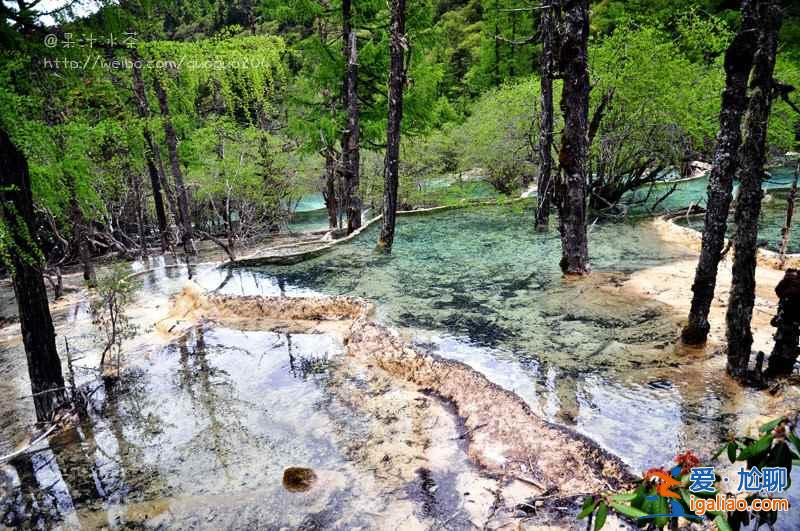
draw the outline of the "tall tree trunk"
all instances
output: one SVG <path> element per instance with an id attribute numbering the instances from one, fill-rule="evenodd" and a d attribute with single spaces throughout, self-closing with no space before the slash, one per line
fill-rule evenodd
<path id="1" fill-rule="evenodd" d="M 564 128 L 562 133 L 559 160 L 562 174 L 556 187 L 559 216 L 559 228 L 562 244 L 562 258 L 560 264 L 563 274 L 582 275 L 588 272 L 588 251 L 586 217 L 586 171 L 588 156 L 588 139 L 589 79 L 587 67 L 587 48 L 589 25 L 588 0 L 567 0 L 562 3 L 564 27 L 559 53 L 559 69 L 564 80 L 560 105 L 564 118 Z"/>
<path id="2" fill-rule="evenodd" d="M 744 121 L 744 135 L 740 152 L 740 168 L 739 172 L 740 190 L 735 213 L 736 231 L 734 237 L 734 252 L 730 296 L 726 316 L 726 333 L 728 352 L 728 372 L 739 379 L 746 375 L 752 346 L 751 321 L 755 296 L 755 280 L 758 222 L 762 197 L 762 181 L 764 170 L 767 128 L 774 87 L 773 76 L 777 46 L 777 39 L 782 19 L 782 13 L 778 1 L 762 1 L 760 8 L 760 29 L 758 47 L 754 59 L 753 73 L 751 79 L 751 92 Z"/>
<path id="3" fill-rule="evenodd" d="M 135 190 L 134 194 L 135 200 L 135 212 L 138 231 L 140 250 L 140 254 L 143 259 L 148 254 L 147 247 L 146 223 L 144 210 L 142 189 L 143 187 L 142 176 L 135 170 L 129 169 L 132 173 Z"/>
<path id="4" fill-rule="evenodd" d="M 330 146 L 324 150 L 325 166 L 323 197 L 328 215 L 329 223 L 329 227 L 333 229 L 338 227 L 338 206 L 336 188 L 337 161 L 334 149 Z"/>
<path id="5" fill-rule="evenodd" d="M 345 191 L 344 198 L 344 207 L 347 218 L 347 230 L 348 234 L 359 228 L 361 224 L 361 201 L 358 194 L 359 184 L 359 109 L 357 95 L 357 77 L 358 73 L 356 32 L 352 29 L 351 0 L 343 0 L 342 5 L 345 68 L 343 98 L 343 103 L 347 117 L 347 121 L 342 138 L 342 174 Z"/>
<path id="6" fill-rule="evenodd" d="M 786 253 L 788 246 L 791 227 L 793 219 L 798 187 L 798 178 L 800 178 L 800 159 L 798 159 L 795 166 L 794 174 L 792 184 L 789 195 L 787 199 L 787 207 L 784 226 L 781 231 L 781 240 L 779 252 L 779 261 L 781 270 L 785 264 Z M 795 125 L 796 131 L 795 138 L 797 148 L 800 148 L 800 122 Z"/>
<path id="7" fill-rule="evenodd" d="M 758 22 L 757 5 L 760 0 L 743 0 L 741 5 L 742 19 L 741 27 L 728 49 L 725 57 L 726 85 L 723 92 L 719 119 L 720 127 L 708 187 L 707 207 L 700 255 L 692 287 L 693 295 L 688 321 L 680 336 L 685 344 L 697 345 L 705 343 L 710 327 L 708 316 L 715 289 L 718 266 L 723 248 L 732 195 L 733 179 L 738 167 L 738 152 L 741 142 L 741 119 L 747 104 L 747 84 L 758 42 Z"/>
<path id="8" fill-rule="evenodd" d="M 549 223 L 550 202 L 552 194 L 552 168 L 553 162 L 552 155 L 553 133 L 553 94 L 554 60 L 555 16 L 553 12 L 552 0 L 544 0 L 542 7 L 540 25 L 540 33 L 542 37 L 542 53 L 540 63 L 541 108 L 540 121 L 539 154 L 539 172 L 537 188 L 538 203 L 536 215 L 536 230 L 546 230 Z"/>
<path id="9" fill-rule="evenodd" d="M 383 220 L 378 246 L 389 253 L 393 244 L 396 220 L 398 186 L 399 180 L 399 158 L 401 134 L 401 125 L 403 109 L 403 90 L 405 83 L 404 54 L 408 47 L 405 35 L 405 12 L 406 4 L 405 0 L 391 0 L 390 42 L 390 65 L 388 95 L 388 106 L 387 148 L 385 158 Z"/>
<path id="10" fill-rule="evenodd" d="M 64 380 L 55 341 L 55 333 L 49 308 L 47 294 L 42 273 L 43 263 L 42 255 L 33 240 L 34 214 L 31 184 L 27 162 L 24 156 L 13 144 L 5 131 L 0 128 L 0 211 L 13 247 L 8 254 L 12 273 L 12 281 L 18 306 L 21 331 L 27 358 L 28 369 L 37 420 L 44 421 L 51 419 L 54 413 L 67 402 Z"/>
<path id="11" fill-rule="evenodd" d="M 133 91 L 136 98 L 139 117 L 144 121 L 143 128 L 143 134 L 145 142 L 145 156 L 152 190 L 162 252 L 166 252 L 169 248 L 167 217 L 161 190 L 162 177 L 159 173 L 159 168 L 163 168 L 160 159 L 160 152 L 157 145 L 153 140 L 152 135 L 146 122 L 150 114 L 146 91 L 140 72 L 140 59 L 136 51 L 132 54 L 133 64 L 132 72 L 133 84 Z"/>
<path id="12" fill-rule="evenodd" d="M 499 27 L 499 0 L 494 0 L 494 24 L 493 45 L 494 53 L 493 76 L 494 85 L 499 85 L 501 80 L 500 73 L 500 65 L 501 57 L 500 50 Z"/>
<path id="13" fill-rule="evenodd" d="M 170 163 L 171 170 L 175 183 L 177 194 L 177 201 L 182 244 L 187 254 L 197 254 L 193 241 L 193 231 L 189 206 L 188 196 L 183 177 L 178 154 L 178 144 L 177 135 L 171 120 L 166 92 L 157 77 L 154 77 L 154 86 L 164 124 L 164 128 Z"/>

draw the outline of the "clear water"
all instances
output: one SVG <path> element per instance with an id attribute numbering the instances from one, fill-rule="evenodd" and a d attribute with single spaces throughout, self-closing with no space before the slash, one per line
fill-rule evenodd
<path id="1" fill-rule="evenodd" d="M 678 355 L 673 348 L 678 318 L 666 306 L 626 294 L 618 287 L 634 271 L 689 257 L 684 248 L 658 240 L 645 222 L 593 224 L 589 240 L 594 274 L 586 281 L 564 281 L 557 266 L 561 249 L 556 231 L 536 233 L 531 206 L 516 205 L 446 211 L 421 217 L 400 217 L 393 255 L 376 254 L 377 226 L 328 254 L 295 266 L 221 270 L 209 265 L 166 267 L 161 263 L 143 273 L 136 320 L 149 323 L 166 310 L 166 297 L 180 289 L 190 269 L 193 279 L 206 289 L 237 295 L 262 294 L 294 296 L 319 293 L 359 295 L 377 303 L 378 318 L 410 332 L 418 346 L 470 364 L 501 385 L 518 393 L 541 416 L 584 432 L 639 470 L 669 463 L 675 454 L 689 448 L 707 456 L 719 443 L 751 423 L 770 398 L 728 384 L 720 358 Z M 296 369 L 284 334 L 206 328 L 167 348 L 130 350 L 130 379 L 108 396 L 101 388 L 93 397 L 94 413 L 72 440 L 54 441 L 25 459 L 0 469 L 0 501 L 8 526 L 16 515 L 43 528 L 62 518 L 66 527 L 135 524 L 213 527 L 233 527 L 268 521 L 278 526 L 371 526 L 372 511 L 379 513 L 393 500 L 348 451 L 369 421 L 342 400 L 341 380 L 331 385 L 340 345 L 325 336 L 296 337 L 294 353 L 310 362 Z M 25 395 L 24 357 L 18 344 L 0 345 L 0 448 L 4 453 L 17 444 L 33 414 Z M 85 304 L 78 304 L 56 314 L 60 333 L 69 337 L 74 351 L 90 351 L 97 346 Z M 279 485 L 281 470 L 294 465 L 315 467 L 325 480 L 314 495 L 289 497 Z M 780 529 L 794 529 L 799 522 L 782 518 Z M 93 389 L 97 380 L 88 374 L 83 383 Z"/>
<path id="2" fill-rule="evenodd" d="M 325 207 L 324 199 L 322 193 L 315 193 L 301 198 L 296 205 L 295 212 L 299 213 L 304 212 L 308 212 L 316 210 L 324 209 Z"/>
<path id="3" fill-rule="evenodd" d="M 377 303 L 380 318 L 394 325 L 411 329 L 421 343 L 440 353 L 467 361 L 526 398 L 536 410 L 553 420 L 575 426 L 615 451 L 638 469 L 668 461 L 684 445 L 707 447 L 727 434 L 737 406 L 727 406 L 731 397 L 727 385 L 700 366 L 687 380 L 684 359 L 671 348 L 677 334 L 676 315 L 655 302 L 628 297 L 615 288 L 633 271 L 689 256 L 683 248 L 662 242 L 649 231 L 647 223 L 597 223 L 591 228 L 590 245 L 595 280 L 585 282 L 563 281 L 557 265 L 561 253 L 557 232 L 537 233 L 532 229 L 533 210 L 529 208 L 507 206 L 457 210 L 429 216 L 400 218 L 395 247 L 390 257 L 373 252 L 378 228 L 373 228 L 357 240 L 319 258 L 295 266 L 236 271 L 245 282 L 229 282 L 222 291 L 235 293 L 255 288 L 262 293 L 301 293 L 305 290 L 362 296 Z M 200 280 L 210 286 L 218 283 L 221 272 Z M 654 448 L 653 433 L 660 433 L 658 447 Z M 632 424 L 650 428 L 631 431 Z"/>
<path id="4" fill-rule="evenodd" d="M 251 332 L 201 326 L 174 344 L 149 354 L 129 353 L 130 363 L 118 384 L 106 388 L 100 381 L 88 378 L 83 388 L 90 397 L 86 415 L 78 429 L 51 439 L 25 455 L 0 468 L 0 527 L 90 529 L 114 527 L 250 529 L 376 528 L 395 511 L 407 488 L 411 493 L 416 485 L 379 481 L 358 457 L 369 434 L 370 421 L 354 406 L 353 391 L 368 385 L 364 379 L 340 368 L 342 345 L 332 337 L 321 335 Z M 317 479 L 307 492 L 289 492 L 282 484 L 283 471 L 292 465 L 313 468 Z M 431 472 L 436 482 L 469 467 L 464 459 L 445 471 Z M 405 516 L 416 509 L 412 506 L 396 513 Z M 454 511 L 445 503 L 442 510 Z"/>
<path id="5" fill-rule="evenodd" d="M 659 183 L 651 188 L 643 187 L 625 196 L 623 202 L 629 205 L 629 212 L 634 215 L 662 214 L 687 208 L 692 205 L 704 208 L 706 204 L 708 180 L 706 176 L 700 178 L 672 183 Z M 763 181 L 762 188 L 770 193 L 774 190 L 790 188 L 793 178 L 794 168 L 784 167 L 771 169 L 768 178 Z M 738 183 L 734 183 L 734 194 L 735 196 Z"/>
<path id="6" fill-rule="evenodd" d="M 589 240 L 595 280 L 588 283 L 564 281 L 557 266 L 560 253 L 557 232 L 537 233 L 531 229 L 532 209 L 506 206 L 451 211 L 429 216 L 400 218 L 395 248 L 391 256 L 374 253 L 377 228 L 329 254 L 295 266 L 235 271 L 238 278 L 225 286 L 222 291 L 299 294 L 311 291 L 362 296 L 376 302 L 380 318 L 394 325 L 410 329 L 424 346 L 470 363 L 506 387 L 515 390 L 545 417 L 577 427 L 626 459 L 633 467 L 642 469 L 669 461 L 676 451 L 687 448 L 704 451 L 736 429 L 740 413 L 757 411 L 762 399 L 754 393 L 743 406 L 743 392 L 720 377 L 724 369 L 717 360 L 688 359 L 673 350 L 679 316 L 655 302 L 630 297 L 615 289 L 633 271 L 689 257 L 684 248 L 658 240 L 645 222 L 594 224 Z M 219 284 L 221 271 L 200 280 L 210 286 Z"/>
<path id="7" fill-rule="evenodd" d="M 704 354 L 688 356 L 673 349 L 680 317 L 663 305 L 615 290 L 631 272 L 689 257 L 684 248 L 658 240 L 645 221 L 625 223 L 595 223 L 590 232 L 590 252 L 594 274 L 589 281 L 565 281 L 557 267 L 561 249 L 556 230 L 541 234 L 532 230 L 533 209 L 516 205 L 449 211 L 434 215 L 399 218 L 395 247 L 390 257 L 374 252 L 378 228 L 372 227 L 362 237 L 319 258 L 290 267 L 238 270 L 239 279 L 222 289 L 234 294 L 245 286 L 265 294 L 317 292 L 361 296 L 376 302 L 380 318 L 411 333 L 419 347 L 465 362 L 521 396 L 543 417 L 578 429 L 615 453 L 637 470 L 669 464 L 677 453 L 690 449 L 706 457 L 733 434 L 742 433 L 771 401 L 765 394 L 739 388 L 724 376 L 724 360 Z M 800 524 L 796 516 L 781 519 L 779 529 L 793 529 Z M 203 281 L 211 285 L 221 273 L 215 272 Z M 789 497 L 796 500 L 800 495 L 795 486 Z"/>

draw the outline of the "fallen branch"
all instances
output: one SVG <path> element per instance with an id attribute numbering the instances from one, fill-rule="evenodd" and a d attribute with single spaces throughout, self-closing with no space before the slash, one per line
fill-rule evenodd
<path id="1" fill-rule="evenodd" d="M 53 424 L 51 427 L 25 447 L 0 458 L 0 464 L 7 462 L 27 452 L 31 448 L 43 440 L 51 434 L 58 426 L 57 424 Z"/>
<path id="2" fill-rule="evenodd" d="M 205 231 L 196 231 L 196 234 L 202 238 L 207 239 L 211 241 L 223 249 L 229 258 L 231 262 L 236 262 L 236 258 L 235 255 L 228 245 L 218 238 L 210 233 Z"/>
<path id="3" fill-rule="evenodd" d="M 466 431 L 460 435 L 456 437 L 451 439 L 452 440 L 458 440 L 465 439 L 468 435 L 477 430 L 486 426 L 487 424 L 488 423 L 484 423 L 476 426 Z"/>

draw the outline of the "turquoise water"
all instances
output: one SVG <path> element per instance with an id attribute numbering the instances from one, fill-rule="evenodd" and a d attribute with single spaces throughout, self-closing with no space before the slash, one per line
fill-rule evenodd
<path id="1" fill-rule="evenodd" d="M 701 178 L 673 183 L 660 183 L 650 188 L 645 186 L 626 196 L 623 202 L 629 205 L 629 211 L 636 215 L 662 214 L 673 211 L 684 209 L 691 205 L 698 206 L 704 208 L 706 204 L 708 180 L 705 176 Z M 770 177 L 764 180 L 762 187 L 768 192 L 778 189 L 785 189 L 790 187 L 793 179 L 794 168 L 783 167 L 770 170 Z M 737 182 L 734 188 L 734 195 L 736 192 Z"/>
<path id="2" fill-rule="evenodd" d="M 619 288 L 632 272 L 691 257 L 684 248 L 660 240 L 645 221 L 625 223 L 594 223 L 589 234 L 593 273 L 588 281 L 564 281 L 558 268 L 561 246 L 554 226 L 547 234 L 533 231 L 533 207 L 499 206 L 447 211 L 436 215 L 399 218 L 394 250 L 390 256 L 374 252 L 377 228 L 321 257 L 294 266 L 236 270 L 221 291 L 234 294 L 243 293 L 302 295 L 314 293 L 359 295 L 377 303 L 378 318 L 407 331 L 419 348 L 463 361 L 520 396 L 543 418 L 578 429 L 621 457 L 637 471 L 670 464 L 675 454 L 690 449 L 706 457 L 733 434 L 742 433 L 769 399 L 762 394 L 733 385 L 724 376 L 724 363 L 717 358 L 693 357 L 674 351 L 679 319 L 667 306 L 627 294 Z M 209 271 L 197 278 L 206 287 L 218 286 L 225 272 Z M 795 529 L 797 518 L 782 518 L 777 529 Z"/>
<path id="3" fill-rule="evenodd" d="M 301 213 L 324 209 L 325 207 L 324 199 L 322 193 L 316 193 L 304 197 L 299 201 L 295 208 L 295 212 Z"/>
<path id="4" fill-rule="evenodd" d="M 453 182 L 453 178 L 442 178 L 440 179 L 431 179 L 422 183 L 412 194 L 411 200 L 415 207 L 427 207 L 453 203 L 461 201 L 474 201 L 499 197 L 499 194 L 492 185 L 484 181 L 473 181 Z M 302 198 L 293 214 L 289 224 L 290 230 L 298 232 L 324 230 L 329 227 L 328 217 L 322 194 L 316 193 Z M 368 212 L 364 215 L 369 218 L 377 214 Z"/>
<path id="5" fill-rule="evenodd" d="M 675 353 L 676 317 L 668 306 L 627 294 L 621 286 L 632 272 L 691 257 L 683 247 L 658 240 L 646 221 L 596 222 L 589 231 L 593 273 L 586 281 L 565 281 L 559 272 L 560 242 L 554 225 L 547 234 L 533 231 L 533 206 L 520 204 L 446 211 L 430 215 L 399 218 L 393 255 L 375 254 L 378 226 L 321 257 L 293 266 L 221 270 L 209 265 L 191 267 L 193 279 L 206 289 L 237 295 L 355 294 L 377 303 L 378 318 L 405 331 L 419 348 L 465 362 L 523 398 L 539 416 L 584 432 L 638 470 L 669 464 L 675 454 L 689 448 L 706 456 L 733 433 L 740 433 L 768 400 L 762 394 L 729 385 L 718 360 Z M 94 393 L 91 416 L 72 440 L 58 441 L 0 471 L 0 508 L 7 525 L 33 515 L 42 527 L 63 516 L 67 526 L 95 527 L 134 524 L 222 527 L 269 521 L 278 526 L 369 527 L 373 512 L 381 513 L 393 495 L 382 493 L 377 506 L 370 473 L 355 463 L 347 448 L 362 438 L 366 420 L 346 404 L 349 395 L 331 382 L 342 346 L 327 336 L 292 336 L 270 332 L 250 332 L 202 327 L 174 345 L 148 352 L 132 351 L 124 385 L 114 394 Z M 346 481 L 327 484 L 312 496 L 288 497 L 277 482 L 283 467 L 303 463 Z M 141 299 L 160 299 L 179 290 L 186 278 L 187 268 L 157 268 L 142 275 Z M 19 346 L 0 349 L 0 362 L 10 398 L 25 395 L 24 359 Z M 20 418 L 32 418 L 28 400 L 5 400 L 0 446 L 8 452 Z M 73 324 L 66 330 L 74 349 L 90 350 L 95 337 L 73 338 L 80 327 Z M 796 529 L 800 523 L 795 513 L 779 521 L 778 529 Z M 150 320 L 163 309 L 148 309 Z M 358 390 L 366 381 L 349 382 Z"/>
<path id="6" fill-rule="evenodd" d="M 526 399 L 533 409 L 546 418 L 573 426 L 607 446 L 637 469 L 668 463 L 677 452 L 689 447 L 702 451 L 728 436 L 737 418 L 737 401 L 730 396 L 734 391 L 712 373 L 693 369 L 689 380 L 681 366 L 686 360 L 674 352 L 673 343 L 678 334 L 676 318 L 668 307 L 624 294 L 618 288 L 631 272 L 689 257 L 684 248 L 658 240 L 645 222 L 593 224 L 590 236 L 590 252 L 594 274 L 588 282 L 564 281 L 558 268 L 560 242 L 554 226 L 548 234 L 533 231 L 533 207 L 516 205 L 454 210 L 433 215 L 400 217 L 394 251 L 390 256 L 374 253 L 378 227 L 323 256 L 295 266 L 236 270 L 220 291 L 233 294 L 251 293 L 297 295 L 313 293 L 360 295 L 376 303 L 379 319 L 408 330 L 422 348 L 467 362 Z M 224 282 L 225 272 L 209 271 L 195 277 L 205 288 L 214 289 Z M 653 442 L 653 433 L 660 433 L 658 445 Z"/>
<path id="7" fill-rule="evenodd" d="M 786 210 L 789 190 L 783 189 L 770 189 L 762 203 L 759 225 L 759 246 L 773 250 L 779 250 L 782 239 L 782 229 L 785 223 Z M 788 253 L 800 253 L 800 226 L 797 225 L 800 218 L 800 208 L 796 208 L 789 234 L 787 249 Z M 703 216 L 693 216 L 688 218 L 680 218 L 675 221 L 680 225 L 686 226 L 699 231 L 703 230 Z M 729 219 L 727 234 L 730 238 L 735 230 L 734 218 L 732 214 Z"/>

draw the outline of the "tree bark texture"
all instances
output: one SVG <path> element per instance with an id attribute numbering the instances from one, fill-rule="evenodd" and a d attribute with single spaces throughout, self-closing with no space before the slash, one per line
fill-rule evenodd
<path id="1" fill-rule="evenodd" d="M 75 190 L 71 190 L 70 208 L 71 212 L 71 219 L 73 227 L 73 240 L 78 250 L 79 258 L 82 264 L 84 281 L 91 286 L 96 285 L 96 276 L 89 246 L 89 234 L 86 221 L 74 191 Z"/>
<path id="2" fill-rule="evenodd" d="M 162 178 L 159 174 L 160 162 L 160 150 L 153 140 L 148 124 L 144 122 L 143 127 L 143 134 L 145 142 L 145 157 L 152 190 L 162 252 L 166 252 L 169 248 L 167 216 L 161 189 Z M 132 72 L 133 84 L 133 90 L 137 103 L 137 110 L 140 118 L 145 121 L 149 118 L 150 114 L 146 91 L 138 64 L 140 59 L 134 51 Z"/>
<path id="3" fill-rule="evenodd" d="M 798 185 L 798 179 L 800 176 L 800 159 L 796 164 L 792 184 L 789 195 L 787 199 L 787 206 L 784 226 L 781 231 L 781 241 L 779 253 L 779 259 L 781 270 L 785 264 L 786 252 L 788 247 L 789 239 L 794 213 L 796 201 Z M 796 140 L 798 141 L 798 147 L 800 147 L 800 124 L 797 125 L 798 132 Z"/>
<path id="4" fill-rule="evenodd" d="M 398 198 L 400 141 L 401 141 L 401 125 L 403 110 L 403 91 L 405 83 L 405 69 L 404 65 L 405 53 L 408 47 L 405 34 L 405 14 L 406 4 L 405 0 L 391 0 L 390 42 L 390 65 L 388 95 L 388 112 L 387 145 L 384 172 L 384 187 L 383 220 L 378 246 L 386 251 L 391 251 L 394 239 Z"/>
<path id="5" fill-rule="evenodd" d="M 587 48 L 589 27 L 588 0 L 566 0 L 562 5 L 564 27 L 559 53 L 559 64 L 564 83 L 560 105 L 564 120 L 559 159 L 561 174 L 556 190 L 559 218 L 559 228 L 562 244 L 562 258 L 560 264 L 563 273 L 569 275 L 582 275 L 588 272 L 588 250 L 586 216 L 586 173 L 588 154 L 588 115 L 590 86 L 587 65 Z"/>
<path id="6" fill-rule="evenodd" d="M 553 160 L 552 155 L 553 133 L 553 96 L 554 58 L 554 41 L 556 32 L 555 23 L 556 18 L 553 12 L 552 0 L 544 0 L 542 7 L 540 25 L 540 33 L 542 37 L 542 51 L 540 69 L 541 104 L 539 150 L 539 173 L 537 186 L 538 204 L 536 214 L 536 230 L 544 230 L 548 227 L 549 221 L 550 200 L 552 195 L 552 172 Z"/>
<path id="7" fill-rule="evenodd" d="M 755 296 L 755 280 L 758 222 L 763 192 L 761 187 L 764 170 L 767 128 L 773 93 L 773 74 L 777 49 L 777 39 L 783 15 L 777 1 L 763 1 L 759 7 L 760 29 L 758 47 L 754 59 L 754 65 L 750 84 L 751 92 L 744 121 L 744 133 L 740 150 L 740 166 L 739 173 L 740 189 L 735 214 L 736 229 L 733 246 L 734 250 L 730 296 L 726 316 L 726 335 L 728 351 L 728 372 L 738 379 L 746 375 L 751 352 L 752 338 L 750 327 Z"/>
<path id="8" fill-rule="evenodd" d="M 732 194 L 733 182 L 738 166 L 738 152 L 741 142 L 741 128 L 742 116 L 747 105 L 747 84 L 758 42 L 758 24 L 757 5 L 760 0 L 743 0 L 741 5 L 742 25 L 726 52 L 724 64 L 726 75 L 726 84 L 722 96 L 720 115 L 720 125 L 711 173 L 709 177 L 707 207 L 700 255 L 692 287 L 693 295 L 687 326 L 682 331 L 682 340 L 685 344 L 696 345 L 705 343 L 710 327 L 708 316 L 715 289 L 718 266 L 723 248 Z"/>
<path id="9" fill-rule="evenodd" d="M 768 362 L 768 367 L 766 371 L 766 376 L 777 376 L 791 374 L 798 357 L 798 346 L 800 342 L 800 271 L 796 269 L 788 269 L 783 278 L 774 289 L 779 299 L 778 312 L 771 322 L 776 329 L 774 336 L 775 342 L 773 350 Z"/>
<path id="10" fill-rule="evenodd" d="M 33 240 L 34 212 L 31 185 L 27 162 L 24 156 L 14 145 L 5 131 L 0 128 L 0 210 L 13 246 L 9 253 L 12 281 L 18 306 L 21 331 L 27 358 L 29 377 L 38 422 L 50 420 L 58 409 L 66 404 L 67 398 L 60 360 L 55 343 L 55 333 L 49 308 L 47 294 L 42 273 L 43 259 L 40 251 Z"/>
<path id="11" fill-rule="evenodd" d="M 325 165 L 325 170 L 323 188 L 323 197 L 328 215 L 329 224 L 329 228 L 333 229 L 338 227 L 338 212 L 339 208 L 337 199 L 336 186 L 337 162 L 335 152 L 332 148 L 328 148 L 324 151 Z"/>

